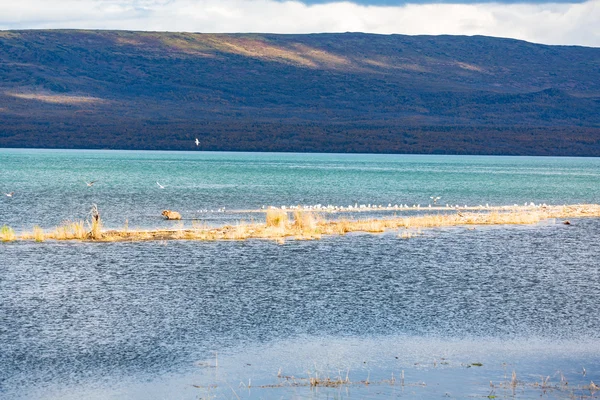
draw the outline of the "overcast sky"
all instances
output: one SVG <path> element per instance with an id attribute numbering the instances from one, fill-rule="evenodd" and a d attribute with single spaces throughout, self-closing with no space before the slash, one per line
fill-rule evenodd
<path id="1" fill-rule="evenodd" d="M 545 44 L 573 44 L 600 47 L 600 0 L 557 2 L 551 3 L 537 0 L 526 3 L 515 0 L 504 2 L 492 2 L 477 0 L 405 0 L 358 0 L 341 2 L 322 0 L 288 1 L 269 0 L 0 0 L 0 29 L 70 28 L 83 29 L 111 29 L 200 32 L 262 32 L 281 33 L 354 32 L 416 34 L 437 34 L 484 35 L 515 38 Z"/>

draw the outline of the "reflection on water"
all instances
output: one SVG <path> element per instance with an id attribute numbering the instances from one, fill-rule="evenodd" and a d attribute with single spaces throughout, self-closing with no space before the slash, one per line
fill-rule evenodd
<path id="1" fill-rule="evenodd" d="M 599 395 L 576 387 L 600 382 L 600 332 L 597 313 L 600 302 L 600 219 L 581 219 L 569 226 L 549 223 L 531 226 L 438 229 L 405 241 L 392 232 L 380 235 L 354 234 L 311 242 L 289 241 L 282 245 L 267 241 L 135 243 L 0 243 L 0 399 L 50 399 L 349 398 L 464 398 L 511 397 L 588 398 Z M 67 219 L 86 219 L 92 204 L 97 204 L 108 227 L 173 226 L 159 215 L 164 208 L 180 211 L 186 219 L 200 217 L 205 224 L 222 224 L 257 218 L 257 214 L 199 213 L 201 209 L 252 209 L 263 205 L 328 204 L 429 204 L 430 196 L 441 196 L 440 204 L 499 205 L 529 202 L 555 204 L 600 201 L 600 159 L 515 157 L 461 157 L 439 156 L 12 150 L 0 150 L 0 192 L 14 191 L 16 196 L 0 198 L 0 224 L 30 230 L 35 223 L 49 229 Z M 318 377 L 353 381 L 333 388 L 307 388 L 307 378 Z M 533 386 L 545 376 L 561 390 Z M 514 369 L 520 384 L 507 388 Z M 83 181 L 98 180 L 90 189 Z"/>
<path id="2" fill-rule="evenodd" d="M 593 340 L 573 341 L 554 341 L 546 339 L 502 340 L 491 338 L 450 339 L 434 337 L 390 336 L 365 338 L 347 337 L 310 337 L 302 336 L 268 343 L 256 343 L 214 352 L 209 358 L 198 361 L 184 371 L 157 375 L 139 372 L 125 376 L 114 374 L 69 384 L 30 385 L 26 393 L 28 398 L 65 399 L 114 399 L 125 398 L 156 399 L 173 398 L 186 399 L 233 398 L 256 399 L 304 398 L 311 399 L 338 398 L 342 399 L 419 398 L 495 398 L 538 398 L 598 398 L 598 392 L 589 389 L 590 381 L 600 376 L 597 342 Z M 330 386 L 311 386 L 311 379 L 340 383 Z"/>
<path id="3" fill-rule="evenodd" d="M 514 368 L 524 381 L 533 382 L 544 374 L 556 381 L 559 369 L 573 384 L 600 380 L 597 307 L 600 302 L 600 251 L 595 243 L 600 231 L 600 220 L 582 219 L 573 224 L 432 230 L 422 237 L 402 241 L 393 233 L 378 235 L 356 234 L 311 242 L 289 241 L 283 245 L 262 241 L 203 243 L 190 242 L 146 243 L 13 243 L 1 245 L 0 296 L 0 397 L 11 398 L 238 398 L 394 398 L 411 394 L 425 397 L 489 395 L 489 380 L 500 383 Z M 384 381 L 405 371 L 406 386 L 378 384 L 338 388 L 278 387 L 267 390 L 257 386 L 278 384 L 277 371 L 301 379 L 318 373 L 333 377 L 347 373 L 352 381 Z M 468 364 L 480 362 L 484 366 L 467 368 Z M 524 387 L 521 397 L 533 397 Z"/>

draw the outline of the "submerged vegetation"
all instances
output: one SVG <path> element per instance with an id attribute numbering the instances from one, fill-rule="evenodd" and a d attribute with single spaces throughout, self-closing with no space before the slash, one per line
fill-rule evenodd
<path id="1" fill-rule="evenodd" d="M 168 240 L 194 240 L 203 241 L 261 239 L 267 239 L 280 241 L 290 238 L 301 240 L 310 240 L 319 239 L 324 235 L 342 235 L 353 232 L 379 233 L 391 230 L 402 230 L 398 234 L 398 238 L 407 239 L 421 235 L 423 229 L 458 226 L 481 225 L 502 225 L 535 224 L 545 220 L 585 217 L 600 217 L 600 204 L 583 205 L 547 206 L 535 208 L 525 207 L 500 208 L 490 211 L 482 211 L 427 214 L 401 217 L 396 215 L 387 218 L 351 220 L 347 219 L 328 220 L 320 214 L 311 211 L 295 210 L 291 221 L 288 212 L 280 209 L 266 209 L 265 223 L 248 223 L 240 222 L 235 225 L 227 225 L 220 227 L 210 227 L 194 221 L 191 228 L 185 228 L 182 222 L 174 229 L 131 230 L 126 226 L 119 230 L 104 230 L 98 210 L 94 207 L 89 221 L 68 222 L 47 232 L 38 226 L 33 227 L 33 232 L 25 232 L 17 235 L 11 227 L 3 226 L 0 230 L 0 241 L 7 242 L 17 240 L 33 240 L 40 242 L 51 240 L 126 241 Z"/>
<path id="2" fill-rule="evenodd" d="M 574 385 L 570 385 L 562 371 L 557 371 L 558 379 L 548 376 L 540 375 L 539 380 L 530 378 L 522 380 L 517 378 L 516 370 L 513 370 L 511 376 L 505 375 L 503 380 L 489 383 L 489 392 L 487 396 L 480 396 L 488 399 L 505 398 L 514 398 L 518 395 L 537 395 L 541 396 L 554 395 L 558 398 L 573 399 L 586 399 L 597 398 L 600 387 L 592 381 L 578 383 Z M 350 369 L 344 371 L 346 376 L 342 376 L 342 370 L 338 371 L 337 375 L 325 375 L 315 372 L 305 376 L 284 375 L 280 369 L 277 375 L 277 382 L 253 386 L 250 380 L 247 385 L 242 381 L 238 387 L 248 389 L 252 388 L 257 389 L 306 388 L 314 389 L 321 388 L 332 388 L 364 386 L 373 386 L 377 387 L 388 386 L 409 387 L 413 388 L 420 387 L 424 388 L 428 385 L 422 381 L 405 381 L 405 371 L 401 370 L 397 379 L 392 371 L 390 379 L 382 379 L 370 380 L 370 372 L 364 379 L 356 380 L 350 380 Z M 216 389 L 220 386 L 217 383 L 205 386 L 197 385 L 191 385 L 199 389 Z M 467 368 L 474 367 L 483 367 L 482 363 L 467 364 Z M 234 389 L 235 397 L 240 398 L 237 394 Z M 234 390 L 229 384 L 229 389 Z M 433 367 L 437 366 L 435 361 Z"/>

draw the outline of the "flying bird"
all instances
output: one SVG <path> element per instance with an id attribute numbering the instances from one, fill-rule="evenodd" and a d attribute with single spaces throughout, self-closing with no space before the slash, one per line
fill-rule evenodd
<path id="1" fill-rule="evenodd" d="M 94 181 L 89 182 L 85 181 L 84 181 L 87 185 L 89 187 L 93 186 L 95 182 L 96 184 L 97 180 Z"/>
<path id="2" fill-rule="evenodd" d="M 166 187 L 162 185 L 157 181 L 156 184 L 160 187 L 158 188 L 163 189 Z"/>
<path id="3" fill-rule="evenodd" d="M 4 194 L 8 197 L 13 197 L 13 196 L 15 192 L 11 192 L 10 193 L 6 193 Z"/>
<path id="4" fill-rule="evenodd" d="M 199 146 L 200 142 L 198 138 L 196 138 L 195 141 L 196 146 Z"/>
<path id="5" fill-rule="evenodd" d="M 430 197 L 433 201 L 434 204 L 437 204 L 437 201 L 442 198 L 438 196 L 439 197 L 430 196 Z"/>

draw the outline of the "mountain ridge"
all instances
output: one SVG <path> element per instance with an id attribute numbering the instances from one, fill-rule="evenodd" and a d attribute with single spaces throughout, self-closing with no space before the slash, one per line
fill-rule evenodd
<path id="1" fill-rule="evenodd" d="M 549 46 L 509 39 L 480 36 L 430 36 L 380 35 L 356 33 L 289 35 L 267 34 L 221 34 L 68 30 L 37 30 L 29 31 L 0 31 L 0 147 L 102 148 L 188 150 L 196 148 L 192 138 L 200 137 L 202 150 L 362 152 L 473 154 L 508 154 L 600 156 L 600 49 L 580 46 Z"/>

